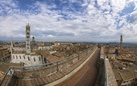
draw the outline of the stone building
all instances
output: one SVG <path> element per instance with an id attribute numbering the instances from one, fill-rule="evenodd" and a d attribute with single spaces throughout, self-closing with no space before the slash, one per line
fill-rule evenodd
<path id="1" fill-rule="evenodd" d="M 0 61 L 4 61 L 4 60 L 9 58 L 10 56 L 10 50 L 9 52 L 8 48 L 0 48 Z"/>
<path id="2" fill-rule="evenodd" d="M 40 55 L 39 55 L 31 50 L 30 37 L 30 27 L 29 23 L 26 27 L 26 47 L 21 49 L 26 51 L 22 52 L 18 52 L 17 48 L 16 50 L 14 50 L 13 43 L 11 43 L 11 63 L 24 63 L 24 66 L 31 66 L 44 64 L 44 57 L 43 57 Z M 34 42 L 34 39 L 33 40 Z"/>
<path id="3" fill-rule="evenodd" d="M 35 41 L 35 37 L 33 35 L 32 40 L 30 44 L 31 44 L 31 51 L 36 51 L 38 48 L 37 42 Z"/>
<path id="4" fill-rule="evenodd" d="M 134 50 L 130 49 L 133 51 L 129 51 L 129 47 L 127 50 L 124 46 L 123 48 L 123 39 L 121 34 L 120 39 L 119 48 L 111 46 L 103 46 L 101 49 L 101 58 L 103 58 L 103 56 L 108 58 L 108 60 L 113 71 L 116 81 L 117 82 L 117 86 L 137 86 L 137 60 L 136 53 L 134 53 Z M 116 86 L 116 85 L 112 85 L 112 86 Z M 111 71 L 107 72 L 110 73 L 110 72 Z M 109 77 L 111 77 L 110 75 Z"/>

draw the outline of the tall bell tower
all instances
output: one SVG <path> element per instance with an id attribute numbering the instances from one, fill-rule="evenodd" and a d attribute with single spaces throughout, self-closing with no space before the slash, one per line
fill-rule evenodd
<path id="1" fill-rule="evenodd" d="M 121 34 L 120 39 L 120 52 L 122 52 L 123 46 L 123 39 Z"/>
<path id="2" fill-rule="evenodd" d="M 26 26 L 26 54 L 30 55 L 29 54 L 31 53 L 30 42 L 30 27 L 29 22 Z"/>

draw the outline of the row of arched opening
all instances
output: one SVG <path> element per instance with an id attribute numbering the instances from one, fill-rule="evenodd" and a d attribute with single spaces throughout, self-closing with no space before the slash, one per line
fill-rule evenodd
<path id="1" fill-rule="evenodd" d="M 21 56 L 22 55 L 13 55 L 13 59 L 23 59 L 21 58 L 25 59 L 29 59 L 27 60 L 30 61 L 30 56 L 25 57 L 25 55 Z M 36 58 L 39 58 L 39 61 L 41 61 L 41 57 L 40 56 L 38 57 L 33 57 L 34 62 L 36 62 Z"/>

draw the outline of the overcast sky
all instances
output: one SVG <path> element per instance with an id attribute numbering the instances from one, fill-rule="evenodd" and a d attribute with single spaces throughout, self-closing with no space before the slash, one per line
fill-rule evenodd
<path id="1" fill-rule="evenodd" d="M 122 33 L 123 35 L 123 40 L 126 42 L 137 42 L 137 0 L 0 0 L 0 40 L 11 40 L 13 37 L 13 40 L 25 40 L 25 28 L 28 22 L 30 24 L 31 28 L 31 37 L 35 36 L 36 40 L 43 41 L 76 41 L 93 42 L 91 41 L 100 42 L 119 42 L 120 36 Z"/>

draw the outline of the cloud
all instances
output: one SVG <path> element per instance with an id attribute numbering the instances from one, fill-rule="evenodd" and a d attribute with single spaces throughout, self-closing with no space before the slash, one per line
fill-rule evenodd
<path id="1" fill-rule="evenodd" d="M 137 16 L 137 11 L 135 11 L 130 14 L 130 18 L 129 22 L 132 23 L 136 23 L 137 18 L 136 14 Z"/>
<path id="2" fill-rule="evenodd" d="M 22 2 L 15 0 L 1 0 L 0 3 L 0 37 L 2 41 L 4 36 L 8 41 L 12 38 L 17 39 L 22 38 L 20 39 L 25 40 L 25 27 L 28 22 L 30 23 L 31 27 L 31 36 L 35 36 L 36 40 L 47 41 L 119 41 L 119 37 L 121 33 L 122 34 L 126 36 L 125 41 L 136 42 L 132 39 L 137 39 L 136 34 L 137 36 L 137 29 L 136 31 L 137 26 L 136 23 L 137 15 L 136 6 L 137 8 L 136 1 L 134 0 L 63 0 L 59 0 L 55 2 L 55 0 L 39 1 L 31 2 Z M 22 5 L 26 3 L 25 6 Z"/>
<path id="3" fill-rule="evenodd" d="M 52 35 L 48 35 L 47 37 L 51 38 L 56 36 Z"/>

